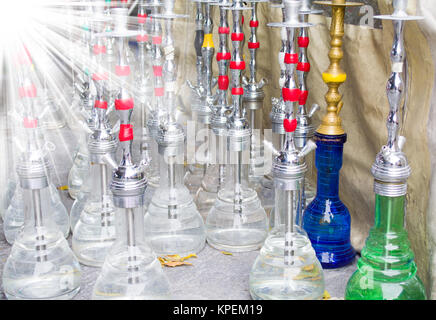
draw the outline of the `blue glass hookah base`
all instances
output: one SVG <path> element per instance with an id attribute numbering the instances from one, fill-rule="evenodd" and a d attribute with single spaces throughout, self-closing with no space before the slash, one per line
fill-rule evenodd
<path id="1" fill-rule="evenodd" d="M 342 267 L 352 262 L 355 256 L 355 252 L 351 245 L 350 238 L 351 220 L 349 211 L 339 198 L 339 172 L 342 166 L 343 152 L 343 146 L 347 138 L 346 134 L 335 136 L 323 135 L 315 132 L 315 139 L 317 146 L 315 158 L 315 164 L 317 168 L 317 194 L 314 200 L 309 204 L 304 213 L 303 218 L 303 226 L 309 237 L 316 252 L 317 257 L 321 263 L 323 268 L 329 269 Z"/>

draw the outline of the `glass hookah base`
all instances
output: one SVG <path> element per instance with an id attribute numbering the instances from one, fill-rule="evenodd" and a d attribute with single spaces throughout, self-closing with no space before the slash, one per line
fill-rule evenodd
<path id="1" fill-rule="evenodd" d="M 329 269 L 340 268 L 349 264 L 352 263 L 355 257 L 355 252 L 353 248 L 350 243 L 338 245 L 329 244 L 325 245 L 321 244 L 315 244 L 313 241 L 312 244 L 316 252 L 317 257 L 321 263 L 323 269 Z"/>
<path id="2" fill-rule="evenodd" d="M 293 244 L 294 256 L 289 260 L 294 263 L 291 265 L 285 265 L 284 258 L 284 235 L 279 236 L 269 236 L 266 241 L 254 263 L 249 278 L 250 293 L 253 299 L 258 299 L 270 300 L 274 299 L 285 300 L 307 300 L 322 299 L 324 291 L 324 280 L 322 268 L 309 241 L 306 236 L 298 235 L 294 235 L 293 240 Z"/>
<path id="3" fill-rule="evenodd" d="M 426 294 L 423 284 L 416 274 L 412 274 L 410 278 L 398 280 L 389 278 L 383 279 L 374 279 L 373 274 L 373 268 L 369 266 L 360 266 L 351 277 L 348 282 L 345 293 L 345 299 L 348 300 L 426 300 Z M 360 270 L 368 270 L 363 272 Z"/>
<path id="4" fill-rule="evenodd" d="M 98 278 L 94 287 L 92 299 L 95 300 L 145 300 L 170 299 L 170 294 L 169 283 L 163 271 L 159 261 L 153 256 L 150 261 L 150 257 L 136 257 L 134 264 L 138 269 L 129 272 L 127 259 L 121 258 L 127 258 L 127 255 L 123 257 L 118 256 L 112 264 L 106 261 Z"/>
<path id="5" fill-rule="evenodd" d="M 153 250 L 157 256 L 161 256 L 177 254 L 181 256 L 186 256 L 193 253 L 197 254 L 204 248 L 205 244 L 205 240 L 203 235 L 191 235 L 171 234 L 167 234 L 155 235 L 148 237 L 150 243 Z"/>
<path id="6" fill-rule="evenodd" d="M 235 252 L 242 252 L 253 251 L 259 249 L 262 245 L 266 236 L 266 231 L 264 230 L 246 228 L 242 229 L 234 228 L 227 229 L 222 229 L 212 230 L 208 231 L 207 236 L 207 241 L 209 245 L 216 249 L 221 250 Z"/>
<path id="7" fill-rule="evenodd" d="M 93 267 L 101 267 L 103 264 L 106 256 L 115 239 L 109 239 L 98 241 L 84 241 L 76 240 L 75 241 L 73 237 L 72 248 L 79 262 L 85 265 Z"/>
<path id="8" fill-rule="evenodd" d="M 201 187 L 198 191 L 195 198 L 195 202 L 198 210 L 204 221 L 205 221 L 207 216 L 209 212 L 213 206 L 217 197 L 217 192 L 209 192 L 205 190 Z"/>
<path id="9" fill-rule="evenodd" d="M 55 276 L 51 279 L 44 279 L 44 281 L 39 280 L 25 279 L 18 281 L 14 281 L 14 283 L 10 283 L 9 286 L 17 288 L 17 289 L 10 292 L 5 288 L 5 294 L 8 300 L 67 300 L 71 299 L 80 291 L 80 287 L 75 288 L 71 290 L 63 290 L 59 288 L 59 283 L 61 280 L 59 276 Z"/>
<path id="10" fill-rule="evenodd" d="M 48 231 L 43 233 L 43 240 L 34 241 L 36 234 L 24 233 L 16 240 L 3 270 L 3 289 L 8 299 L 70 299 L 80 290 L 80 266 L 74 255 L 69 247 L 67 242 L 59 231 L 53 232 Z M 43 257 L 42 261 L 37 261 L 37 257 Z M 46 248 L 39 250 L 35 248 Z"/>

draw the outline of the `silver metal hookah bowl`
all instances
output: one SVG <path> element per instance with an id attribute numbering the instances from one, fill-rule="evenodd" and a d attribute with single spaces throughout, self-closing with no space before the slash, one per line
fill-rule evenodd
<path id="1" fill-rule="evenodd" d="M 283 150 L 280 151 L 278 156 L 274 158 L 272 167 L 272 171 L 274 179 L 274 184 L 275 188 L 279 188 L 285 190 L 295 190 L 299 189 L 298 182 L 305 178 L 303 177 L 307 171 L 307 166 L 304 160 L 304 156 L 301 155 L 300 151 L 294 148 L 288 148 L 286 145 Z"/>

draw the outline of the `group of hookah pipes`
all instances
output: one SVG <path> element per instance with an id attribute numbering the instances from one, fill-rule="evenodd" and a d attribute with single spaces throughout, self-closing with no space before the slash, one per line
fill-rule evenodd
<path id="1" fill-rule="evenodd" d="M 22 127 L 25 143 L 25 150 L 21 152 L 17 160 L 16 167 L 19 184 L 16 191 L 22 192 L 23 212 L 16 212 L 14 216 L 24 215 L 20 231 L 16 234 L 10 254 L 4 266 L 2 279 L 4 292 L 8 299 L 64 299 L 73 297 L 80 289 L 80 265 L 65 239 L 69 232 L 63 231 L 69 216 L 57 208 L 53 208 L 53 196 L 48 175 L 52 168 L 43 145 L 44 141 L 39 138 L 40 131 L 38 115 L 41 111 L 38 102 L 38 85 L 36 78 L 31 56 L 22 44 L 18 46 L 17 51 L 18 65 L 15 69 L 18 74 L 19 82 L 19 95 L 22 106 L 19 112 L 22 116 Z M 59 217 L 64 218 L 60 222 Z"/>
<path id="2" fill-rule="evenodd" d="M 388 140 L 377 155 L 371 171 L 374 177 L 375 207 L 375 223 L 370 232 L 357 264 L 357 269 L 348 281 L 345 294 L 345 299 L 356 300 L 418 300 L 426 299 L 425 288 L 418 276 L 413 252 L 410 247 L 407 232 L 404 228 L 406 207 L 407 180 L 411 172 L 406 156 L 402 150 L 405 143 L 405 137 L 400 134 L 405 124 L 408 83 L 408 72 L 404 39 L 404 27 L 406 21 L 421 20 L 421 16 L 409 16 L 406 11 L 407 7 L 407 0 L 393 0 L 394 11 L 392 15 L 377 16 L 374 18 L 392 20 L 394 29 L 394 40 L 390 55 L 392 71 L 387 83 L 386 90 L 389 106 L 389 112 L 386 124 L 388 131 Z"/>
<path id="3" fill-rule="evenodd" d="M 135 33 L 127 31 L 128 8 L 113 8 L 112 13 L 115 24 L 114 31 L 110 34 L 117 39 L 116 48 L 118 52 L 117 58 L 116 73 L 119 83 L 119 90 L 115 102 L 115 107 L 118 113 L 120 120 L 119 140 L 122 151 L 122 157 L 117 167 L 113 172 L 110 186 L 113 196 L 113 202 L 116 209 L 116 238 L 107 253 L 101 271 L 94 287 L 93 299 L 164 299 L 169 297 L 169 283 L 156 256 L 146 240 L 145 236 L 144 221 L 145 190 L 147 186 L 147 180 L 142 163 L 135 164 L 132 157 L 133 127 L 131 119 L 134 108 L 134 100 L 128 89 L 131 79 L 131 68 L 128 62 L 126 51 L 128 45 L 127 38 Z"/>
<path id="4" fill-rule="evenodd" d="M 161 13 L 155 12 L 150 15 L 154 21 L 153 34 L 153 55 L 154 87 L 158 110 L 154 115 L 157 126 L 154 132 L 154 138 L 158 145 L 160 177 L 159 187 L 155 190 L 145 216 L 145 234 L 154 252 L 159 255 L 177 254 L 184 255 L 196 253 L 202 250 L 205 244 L 206 234 L 203 220 L 188 189 L 183 183 L 184 171 L 184 157 L 185 135 L 182 125 L 177 122 L 174 117 L 176 98 L 177 70 L 175 41 L 173 35 L 173 24 L 176 19 L 186 18 L 188 16 L 174 13 L 174 0 L 164 0 Z M 164 21 L 164 31 L 162 36 L 162 28 L 159 21 Z"/>
<path id="5" fill-rule="evenodd" d="M 296 147 L 294 137 L 297 126 L 297 120 L 294 116 L 294 111 L 300 104 L 302 92 L 297 84 L 297 70 L 298 55 L 295 51 L 295 41 L 297 29 L 311 27 L 309 23 L 299 21 L 300 1 L 284 0 L 283 4 L 284 22 L 271 23 L 267 26 L 285 28 L 287 42 L 285 54 L 283 57 L 286 65 L 285 78 L 282 89 L 282 96 L 285 106 L 285 117 L 282 124 L 285 132 L 285 138 L 282 148 L 274 159 L 272 170 L 275 192 L 275 209 L 272 213 L 269 234 L 250 272 L 250 294 L 255 299 L 319 299 L 323 296 L 324 288 L 323 272 L 307 234 L 301 227 L 301 217 L 304 207 L 304 184 L 307 167 L 304 158 L 317 146 L 309 139 L 302 149 Z"/>

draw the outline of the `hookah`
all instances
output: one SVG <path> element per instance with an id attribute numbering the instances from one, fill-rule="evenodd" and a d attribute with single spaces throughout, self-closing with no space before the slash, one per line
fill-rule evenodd
<path id="1" fill-rule="evenodd" d="M 82 61 L 81 70 L 76 78 L 76 90 L 79 94 L 79 104 L 78 117 L 73 112 L 72 118 L 76 120 L 72 127 L 78 132 L 78 146 L 73 158 L 73 164 L 69 172 L 67 186 L 68 184 L 68 192 L 71 198 L 75 200 L 80 192 L 80 189 L 89 172 L 89 155 L 87 145 L 88 136 L 92 133 L 92 129 L 94 124 L 94 117 L 95 115 L 93 105 L 94 98 L 91 75 L 88 68 L 89 62 L 91 60 L 92 36 L 90 20 L 101 20 L 106 21 L 103 16 L 95 16 L 91 18 L 92 11 L 92 7 L 88 5 L 85 8 L 83 23 L 81 29 L 81 46 L 85 47 L 84 53 L 80 57 Z M 78 124 L 78 129 L 74 127 Z"/>
<path id="2" fill-rule="evenodd" d="M 133 163 L 132 156 L 133 128 L 131 122 L 131 118 L 133 111 L 133 103 L 128 99 L 119 100 L 115 102 L 121 121 L 119 139 L 122 150 L 122 160 L 113 174 L 110 188 L 113 194 L 114 205 L 116 206 L 117 232 L 117 238 L 107 255 L 101 271 L 94 286 L 93 299 L 104 300 L 122 299 L 127 300 L 152 299 L 169 299 L 169 283 L 156 256 L 146 241 L 144 233 L 144 195 L 147 184 L 147 180 L 141 167 Z M 126 25 L 128 16 L 128 8 L 114 8 L 111 12 L 118 26 Z M 123 70 L 127 74 L 128 66 L 118 64 L 118 71 Z M 124 39 L 120 38 L 118 42 L 122 43 Z"/>
<path id="3" fill-rule="evenodd" d="M 50 146 L 52 143 L 43 140 L 40 135 L 40 131 L 35 129 L 39 123 L 37 118 L 33 116 L 33 121 L 30 125 L 27 120 L 29 114 L 35 114 L 36 110 L 39 106 L 37 88 L 35 84 L 34 64 L 27 52 L 23 48 L 23 53 L 19 59 L 20 69 L 20 79 L 19 95 L 22 102 L 23 114 L 21 115 L 22 123 L 26 133 L 24 146 L 17 142 L 16 145 L 23 150 L 16 161 L 23 161 L 22 166 L 28 165 L 32 165 L 32 159 L 36 158 L 38 160 L 41 156 L 52 150 Z M 66 239 L 68 237 L 69 231 L 69 220 L 68 213 L 60 198 L 60 196 L 56 188 L 49 178 L 48 171 L 45 176 L 44 178 L 48 182 L 39 184 L 39 188 L 30 188 L 35 189 L 41 202 L 40 208 L 45 215 L 49 212 L 53 221 Z M 3 216 L 3 229 L 6 240 L 9 244 L 13 244 L 26 221 L 26 212 L 28 208 L 25 197 L 28 187 L 24 188 L 20 182 L 15 189 L 9 205 Z M 46 166 L 52 166 L 48 161 Z M 29 169 L 31 175 L 32 166 Z M 49 160 L 44 158 L 44 162 Z"/>
<path id="4" fill-rule="evenodd" d="M 146 203 L 149 204 L 151 198 L 158 187 L 160 182 L 160 168 L 158 146 L 156 141 L 159 128 L 159 120 L 162 116 L 164 108 L 163 103 L 163 94 L 164 92 L 162 76 L 162 28 L 158 19 L 152 19 L 151 15 L 148 15 L 146 22 L 146 26 L 149 30 L 148 34 L 152 36 L 148 38 L 148 44 L 150 48 L 151 61 L 153 73 L 153 82 L 154 92 L 151 111 L 147 120 L 147 126 L 149 134 L 152 139 L 149 140 L 149 147 L 151 159 L 147 171 L 148 185 L 146 191 Z M 151 14 L 158 14 L 159 8 L 163 4 L 158 0 L 154 0 L 147 3 L 147 7 L 151 8 Z"/>
<path id="5" fill-rule="evenodd" d="M 392 20 L 394 27 L 394 39 L 392 49 L 390 53 L 392 72 L 387 82 L 386 91 L 389 104 L 389 113 L 386 124 L 388 131 L 388 141 L 377 155 L 371 171 L 374 177 L 375 207 L 375 223 L 370 232 L 357 264 L 357 269 L 348 281 L 345 294 L 345 299 L 352 300 L 421 300 L 426 299 L 425 288 L 418 276 L 413 252 L 409 242 L 407 232 L 404 228 L 406 207 L 407 179 L 412 173 L 405 154 L 402 150 L 406 140 L 404 136 L 399 135 L 404 125 L 407 99 L 408 79 L 408 72 L 404 39 L 404 27 L 406 21 L 421 20 L 421 16 L 409 16 L 406 11 L 407 7 L 407 0 L 393 0 L 394 11 L 392 15 L 377 16 L 374 18 Z M 403 117 L 400 121 L 400 108 Z"/>
<path id="6" fill-rule="evenodd" d="M 217 83 L 212 74 L 212 61 L 214 53 L 212 11 L 213 7 L 211 5 L 217 2 L 216 0 L 192 0 L 197 4 L 196 23 L 196 34 L 194 43 L 197 59 L 197 86 L 194 86 L 188 79 L 187 83 L 192 91 L 193 97 L 191 101 L 191 107 L 195 128 L 195 147 L 194 154 L 196 154 L 201 147 L 202 141 L 197 142 L 198 135 L 203 132 L 207 133 L 205 136 L 209 137 L 209 127 L 214 106 L 217 96 L 212 94 L 212 89 Z M 205 156 L 206 160 L 195 158 L 196 163 L 188 166 L 188 169 L 184 178 L 184 182 L 193 196 L 196 195 L 204 179 L 208 165 L 207 161 L 211 155 L 208 148 Z M 203 13 L 203 6 L 204 8 L 204 16 Z"/>
<path id="7" fill-rule="evenodd" d="M 262 207 L 256 191 L 248 186 L 248 165 L 244 164 L 243 152 L 249 150 L 251 131 L 245 116 L 245 109 L 242 105 L 243 88 L 241 86 L 241 74 L 245 67 L 245 63 L 242 56 L 242 49 L 241 45 L 244 35 L 241 25 L 242 10 L 251 10 L 243 6 L 242 1 L 235 0 L 232 6 L 225 9 L 232 11 L 233 21 L 233 28 L 231 36 L 233 47 L 230 64 L 232 85 L 232 113 L 229 118 L 228 131 L 228 151 L 232 161 L 226 167 L 225 187 L 219 190 L 216 201 L 206 218 L 207 238 L 209 244 L 216 249 L 237 252 L 256 250 L 262 246 L 267 234 L 267 219 L 265 211 Z"/>
<path id="8" fill-rule="evenodd" d="M 259 25 L 259 21 L 257 19 L 257 11 L 258 3 L 267 2 L 269 0 L 248 0 L 247 3 L 251 4 L 251 16 L 250 25 L 251 33 L 248 44 L 248 48 L 250 53 L 250 61 L 249 65 L 250 69 L 250 76 L 248 80 L 245 76 L 242 79 L 244 89 L 243 102 L 245 108 L 249 110 L 248 117 L 250 122 L 250 126 L 252 130 L 250 150 L 250 167 L 249 178 L 251 182 L 257 185 L 264 174 L 263 146 L 262 145 L 261 140 L 257 141 L 255 132 L 254 130 L 262 131 L 262 124 L 258 125 L 262 120 L 262 116 L 263 102 L 265 95 L 262 89 L 267 83 L 267 79 L 262 78 L 258 83 L 256 79 L 257 68 L 256 61 L 257 51 L 260 47 L 260 43 L 257 38 L 257 29 Z M 257 136 L 260 138 L 261 134 Z"/>
<path id="9" fill-rule="evenodd" d="M 323 268 L 339 268 L 352 262 L 355 256 L 355 252 L 351 245 L 350 238 L 350 213 L 339 197 L 339 171 L 342 165 L 343 151 L 343 146 L 346 141 L 347 135 L 341 125 L 341 119 L 339 115 L 343 105 L 342 98 L 338 90 L 339 86 L 346 81 L 346 75 L 340 66 L 340 61 L 343 57 L 342 44 L 344 33 L 344 16 L 346 7 L 360 6 L 360 3 L 350 2 L 343 0 L 333 0 L 331 1 L 314 2 L 332 7 L 332 20 L 330 29 L 331 41 L 331 48 L 329 53 L 330 65 L 322 75 L 323 80 L 329 88 L 325 97 L 327 104 L 327 113 L 323 118 L 321 124 L 316 131 L 314 137 L 317 147 L 315 154 L 315 163 L 317 170 L 317 188 L 316 197 L 307 207 L 303 216 L 303 226 L 311 241 Z"/>
<path id="10" fill-rule="evenodd" d="M 24 224 L 21 226 L 3 270 L 2 282 L 5 294 L 8 299 L 71 299 L 80 289 L 80 265 L 69 247 L 64 234 L 60 229 L 55 218 L 56 212 L 50 206 L 50 191 L 48 173 L 52 168 L 44 151 L 38 147 L 37 135 L 38 125 L 38 119 L 35 115 L 36 111 L 35 99 L 37 98 L 37 88 L 29 77 L 28 73 L 32 66 L 29 56 L 28 65 L 24 66 L 28 71 L 24 71 L 24 80 L 19 88 L 20 96 L 24 101 L 24 112 L 23 125 L 26 136 L 27 150 L 21 153 L 16 167 L 20 188 L 22 188 L 23 197 L 22 201 L 23 205 Z"/>
<path id="11" fill-rule="evenodd" d="M 153 250 L 158 256 L 174 254 L 185 255 L 199 252 L 204 248 L 206 235 L 203 221 L 187 188 L 183 183 L 183 165 L 185 137 L 182 127 L 174 118 L 175 93 L 177 74 L 177 67 L 175 59 L 176 50 L 172 33 L 174 20 L 188 17 L 184 15 L 174 13 L 174 0 L 165 0 L 163 13 L 151 15 L 154 20 L 160 19 L 164 20 L 166 35 L 163 43 L 165 50 L 165 61 L 160 70 L 154 68 L 156 73 L 163 75 L 164 88 L 164 102 L 163 115 L 159 118 L 160 122 L 157 134 L 160 168 L 160 182 L 159 187 L 154 193 L 144 220 L 146 237 Z M 161 88 L 155 87 L 155 91 Z"/>
<path id="12" fill-rule="evenodd" d="M 307 52 L 309 44 L 309 36 L 307 27 L 300 28 L 298 39 L 299 53 L 297 68 L 297 73 L 299 81 L 300 96 L 296 116 L 298 125 L 294 135 L 296 147 L 300 149 L 304 148 L 308 140 L 312 139 L 315 131 L 315 127 L 312 122 L 312 117 L 319 109 L 319 104 L 313 104 L 309 112 L 307 112 L 306 103 L 309 93 L 307 85 L 307 76 L 310 70 L 310 61 L 309 63 Z M 312 154 L 306 160 L 309 170 L 305 177 L 304 189 L 302 193 L 303 197 L 303 213 L 306 206 L 314 199 L 316 192 L 315 187 L 312 183 L 311 178 L 313 178 L 312 170 L 314 161 Z M 308 22 L 309 15 L 322 13 L 322 10 L 313 9 L 311 5 L 311 0 L 302 0 L 299 12 L 302 22 Z"/>
<path id="13" fill-rule="evenodd" d="M 147 20 L 147 9 L 145 0 L 141 0 L 138 5 L 138 28 L 139 34 L 135 37 L 138 44 L 138 67 L 139 71 L 137 74 L 136 84 L 137 88 L 137 95 L 139 103 L 138 113 L 139 125 L 138 131 L 140 139 L 139 139 L 139 149 L 140 153 L 139 158 L 140 165 L 144 168 L 146 176 L 152 176 L 150 147 L 151 139 L 150 133 L 147 127 L 147 118 L 148 110 L 150 110 L 152 102 L 150 98 L 152 96 L 151 75 L 151 64 L 148 62 L 152 60 L 151 45 L 149 39 Z"/>
<path id="14" fill-rule="evenodd" d="M 271 148 L 273 156 L 278 154 L 278 150 L 282 150 L 285 134 L 283 126 L 283 122 L 285 118 L 285 106 L 282 95 L 278 98 L 274 97 L 271 100 L 272 106 L 270 115 L 272 130 L 272 137 L 271 146 L 266 146 Z M 260 182 L 258 190 L 259 197 L 262 205 L 266 211 L 268 216 L 271 217 L 271 212 L 274 206 L 274 188 L 272 174 L 270 171 L 268 174 L 264 175 Z M 284 61 L 286 50 L 288 46 L 287 41 L 287 34 L 285 28 L 280 28 L 281 47 L 278 53 L 278 60 L 280 68 L 280 76 L 279 81 L 280 93 L 284 84 L 286 72 L 286 66 Z M 269 7 L 276 8 L 281 8 L 282 12 L 282 22 L 286 22 L 286 13 L 283 4 L 279 3 L 271 2 Z"/>
<path id="15" fill-rule="evenodd" d="M 117 146 L 117 141 L 107 119 L 107 112 L 108 104 L 104 96 L 104 89 L 109 77 L 107 67 L 104 62 L 104 54 L 106 50 L 104 43 L 105 32 L 96 35 L 96 43 L 93 48 L 94 58 L 92 79 L 96 88 L 96 99 L 94 104 L 95 114 L 95 120 L 93 132 L 88 139 L 88 146 L 90 166 L 87 178 L 81 188 L 77 198 L 72 207 L 70 215 L 71 227 L 73 231 L 72 248 L 81 263 L 91 266 L 101 266 L 108 251 L 115 239 L 114 207 L 112 197 L 109 191 L 109 184 L 108 177 L 110 169 L 118 167 L 114 159 Z M 101 25 L 101 20 L 95 24 L 98 30 Z"/>
<path id="16" fill-rule="evenodd" d="M 282 90 L 286 106 L 286 115 L 283 125 L 285 133 L 285 141 L 282 149 L 274 159 L 272 168 L 275 190 L 275 222 L 250 272 L 250 294 L 255 299 L 270 299 L 293 300 L 322 299 L 324 291 L 323 271 L 307 235 L 300 225 L 303 206 L 304 176 L 307 171 L 307 166 L 303 158 L 317 147 L 310 139 L 302 150 L 298 150 L 295 145 L 294 136 L 297 126 L 297 120 L 293 116 L 293 110 L 300 98 L 300 91 L 296 84 L 295 73 L 295 63 L 289 63 L 286 74 L 286 81 Z M 306 22 L 299 22 L 298 15 L 300 1 L 283 0 L 283 4 L 286 14 L 285 22 L 267 24 L 271 27 L 281 27 L 286 29 L 289 44 L 294 44 L 296 29 L 308 27 L 312 25 Z M 287 54 L 287 59 L 296 60 L 296 53 Z"/>
<path id="17" fill-rule="evenodd" d="M 286 137 L 284 148 L 275 159 L 273 165 L 273 171 L 275 186 L 276 222 L 269 234 L 250 272 L 250 293 L 253 299 L 265 299 L 296 300 L 319 299 L 323 298 L 324 287 L 323 271 L 308 237 L 297 221 L 302 212 L 303 204 L 302 192 L 304 183 L 304 175 L 307 169 L 303 157 L 317 147 L 314 143 L 308 143 L 306 148 L 299 151 L 294 145 L 293 134 L 297 123 L 296 118 L 290 121 L 287 117 L 284 122 Z M 285 0 L 285 4 L 289 2 Z"/>
<path id="18" fill-rule="evenodd" d="M 212 113 L 210 126 L 217 142 L 216 149 L 218 153 L 211 152 L 211 162 L 218 161 L 207 165 L 206 170 L 201 185 L 196 194 L 195 201 L 200 212 L 204 219 L 214 204 L 219 190 L 224 186 L 225 172 L 225 164 L 228 160 L 228 154 L 226 150 L 227 137 L 228 133 L 227 126 L 227 121 L 228 115 L 231 111 L 231 106 L 228 102 L 227 97 L 229 83 L 228 70 L 229 62 L 231 58 L 231 54 L 227 47 L 228 35 L 230 31 L 228 24 L 228 10 L 225 9 L 233 4 L 228 0 L 222 0 L 215 3 L 210 3 L 210 5 L 219 7 L 220 13 L 220 24 L 218 29 L 219 39 L 219 50 L 216 56 L 219 74 L 218 79 L 218 86 L 216 95 L 217 99 L 217 104 L 212 106 Z M 212 143 L 208 146 L 212 148 Z"/>

